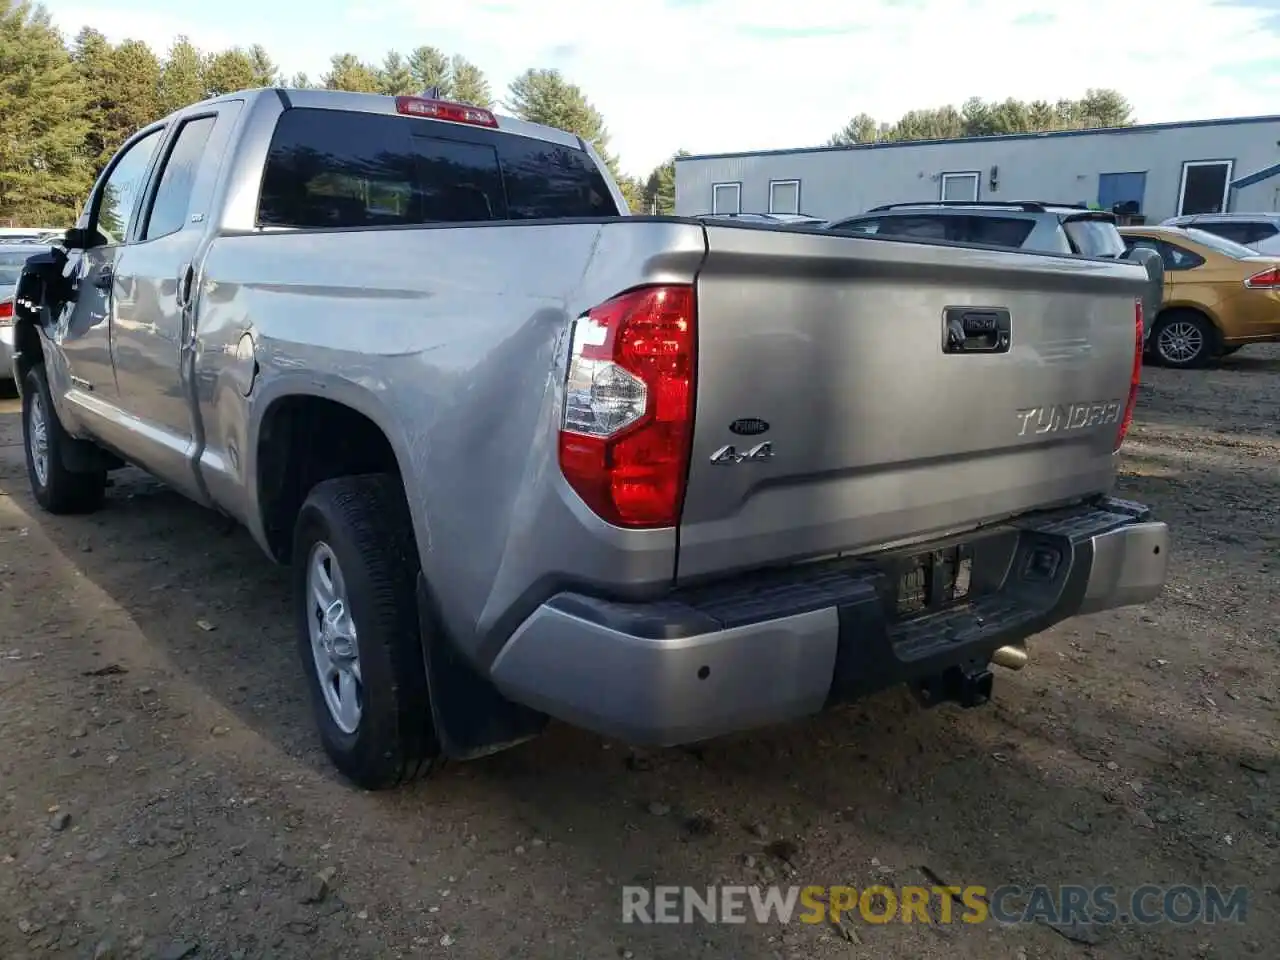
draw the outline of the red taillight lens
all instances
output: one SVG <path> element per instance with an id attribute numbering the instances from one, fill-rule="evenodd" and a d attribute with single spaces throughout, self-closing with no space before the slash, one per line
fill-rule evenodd
<path id="1" fill-rule="evenodd" d="M 1115 444 L 1115 452 L 1119 451 L 1131 427 L 1140 383 L 1144 342 L 1144 312 L 1142 300 L 1135 300 L 1135 341 L 1129 393 L 1123 417 L 1120 423 Z"/>
<path id="2" fill-rule="evenodd" d="M 494 128 L 498 127 L 498 122 L 494 114 L 488 110 L 460 103 L 409 96 L 396 96 L 396 112 L 408 115 Z"/>
<path id="3" fill-rule="evenodd" d="M 0 323 L 6 323 L 13 320 L 14 315 L 14 304 L 12 300 L 0 301 Z"/>
<path id="4" fill-rule="evenodd" d="M 576 320 L 572 330 L 565 400 L 558 446 L 561 471 L 572 488 L 597 515 L 616 526 L 631 528 L 669 527 L 678 524 L 685 490 L 692 438 L 695 366 L 695 296 L 691 286 L 668 285 L 638 288 L 607 301 Z"/>
<path id="5" fill-rule="evenodd" d="M 1280 288 L 1280 266 L 1267 269 L 1251 276 L 1243 282 L 1246 287 L 1252 289 L 1275 289 Z"/>

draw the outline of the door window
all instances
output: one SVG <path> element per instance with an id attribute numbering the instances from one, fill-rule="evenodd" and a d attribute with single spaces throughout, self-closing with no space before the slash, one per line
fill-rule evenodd
<path id="1" fill-rule="evenodd" d="M 216 116 L 206 116 L 190 120 L 183 124 L 165 162 L 146 226 L 140 238 L 146 240 L 159 238 L 180 231 L 187 221 L 194 182 L 210 135 L 216 122 Z"/>
<path id="2" fill-rule="evenodd" d="M 124 242 L 127 230 L 140 197 L 153 156 L 160 142 L 162 131 L 156 130 L 130 145 L 118 159 L 101 190 L 96 213 L 96 229 L 107 244 L 116 244 Z"/>

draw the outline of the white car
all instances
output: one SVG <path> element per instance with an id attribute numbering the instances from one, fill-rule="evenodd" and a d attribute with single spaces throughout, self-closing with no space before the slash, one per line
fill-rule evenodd
<path id="1" fill-rule="evenodd" d="M 1163 221 L 1164 226 L 1193 227 L 1222 237 L 1252 249 L 1263 255 L 1280 257 L 1280 213 L 1230 213 L 1189 215 L 1174 217 Z"/>

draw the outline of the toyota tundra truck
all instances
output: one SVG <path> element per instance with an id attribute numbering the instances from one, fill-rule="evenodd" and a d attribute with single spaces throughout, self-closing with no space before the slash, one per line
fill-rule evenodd
<path id="1" fill-rule="evenodd" d="M 271 560 L 291 566 L 296 640 L 322 743 L 337 769 L 364 789 L 395 786 L 448 760 L 475 758 L 536 736 L 551 717 L 635 744 L 676 745 L 808 716 L 829 705 L 905 683 L 925 705 L 985 703 L 995 667 L 1021 667 L 1028 638 L 1069 617 L 1152 600 L 1164 583 L 1170 534 L 1146 507 L 1113 496 L 1117 455 L 1133 417 L 1140 373 L 1144 269 L 1118 260 L 838 235 L 794 227 L 633 216 L 592 145 L 571 134 L 433 98 L 263 88 L 206 100 L 136 132 L 108 164 L 65 242 L 27 262 L 16 298 L 15 357 L 31 491 L 43 510 L 63 515 L 102 507 L 109 472 L 133 464 L 244 526 Z"/>

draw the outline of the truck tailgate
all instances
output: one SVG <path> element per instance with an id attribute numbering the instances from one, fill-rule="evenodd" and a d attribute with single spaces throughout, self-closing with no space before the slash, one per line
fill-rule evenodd
<path id="1" fill-rule="evenodd" d="M 678 577 L 683 581 L 738 569 L 885 546 L 952 532 L 1111 488 L 1117 433 L 1128 403 L 1135 358 L 1135 301 L 1143 295 L 1146 273 L 1134 264 L 760 229 L 707 227 L 707 256 L 697 281 L 697 393 L 692 457 L 680 531 Z M 964 339 L 963 351 L 948 337 Z"/>

